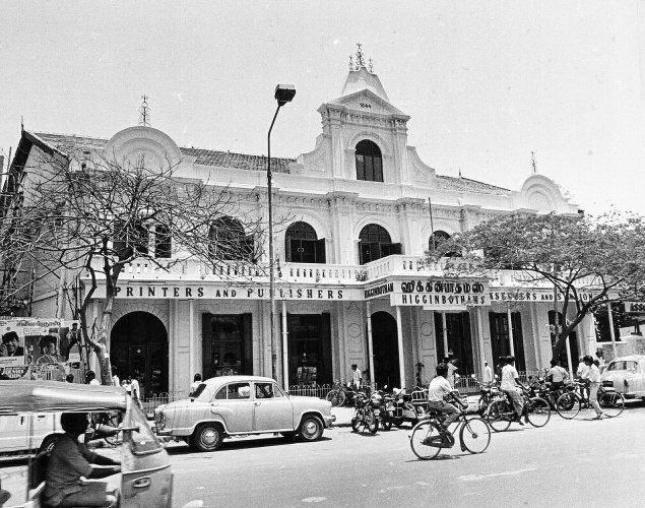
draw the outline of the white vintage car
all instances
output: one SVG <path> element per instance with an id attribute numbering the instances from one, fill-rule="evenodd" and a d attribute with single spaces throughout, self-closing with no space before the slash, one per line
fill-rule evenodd
<path id="1" fill-rule="evenodd" d="M 200 384 L 190 398 L 159 406 L 155 411 L 155 432 L 160 436 L 166 436 L 184 440 L 193 448 L 200 451 L 214 451 L 221 445 L 223 438 L 229 436 L 268 433 L 280 433 L 287 437 L 300 437 L 306 441 L 320 440 L 324 429 L 333 423 L 334 417 L 331 413 L 331 402 L 313 397 L 291 396 L 284 392 L 273 379 L 253 376 L 223 376 L 209 379 Z"/>
<path id="2" fill-rule="evenodd" d="M 622 393 L 626 399 L 637 398 L 645 398 L 645 355 L 629 355 L 631 356 L 620 357 L 611 361 L 601 375 L 601 381 L 604 386 L 612 386 L 618 391 Z"/>

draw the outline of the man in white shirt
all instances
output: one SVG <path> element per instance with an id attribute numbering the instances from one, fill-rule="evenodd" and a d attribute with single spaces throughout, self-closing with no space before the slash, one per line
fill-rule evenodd
<path id="1" fill-rule="evenodd" d="M 351 367 L 351 386 L 356 389 L 358 390 L 360 388 L 362 381 L 362 374 L 360 370 L 358 369 L 357 364 L 352 364 Z"/>
<path id="2" fill-rule="evenodd" d="M 428 406 L 433 409 L 438 410 L 445 416 L 443 424 L 446 428 L 459 417 L 459 410 L 453 405 L 445 401 L 444 398 L 453 394 L 453 389 L 446 377 L 449 368 L 444 364 L 439 364 L 436 368 L 437 376 L 430 382 L 428 390 Z"/>
<path id="3" fill-rule="evenodd" d="M 519 381 L 519 375 L 514 366 L 515 360 L 513 356 L 504 358 L 501 378 L 500 389 L 508 395 L 512 402 L 516 415 L 516 420 L 520 425 L 524 425 L 521 418 L 523 407 L 523 399 L 518 385 Z"/>
<path id="4" fill-rule="evenodd" d="M 484 365 L 483 378 L 483 382 L 486 383 L 491 383 L 493 379 L 492 369 L 490 367 L 487 361 L 485 361 Z"/>
<path id="5" fill-rule="evenodd" d="M 598 391 L 600 384 L 600 371 L 596 365 L 595 365 L 591 356 L 588 355 L 583 358 L 584 362 L 587 367 L 585 378 L 589 380 L 590 385 L 589 392 L 589 401 L 596 413 L 595 419 L 601 419 L 605 416 L 600 407 L 598 401 Z"/>

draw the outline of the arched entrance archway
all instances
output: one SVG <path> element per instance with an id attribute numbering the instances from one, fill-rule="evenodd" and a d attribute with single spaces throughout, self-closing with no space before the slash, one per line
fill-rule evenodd
<path id="1" fill-rule="evenodd" d="M 387 385 L 390 386 L 397 386 L 400 384 L 399 361 L 399 356 L 397 334 L 397 327 L 395 318 L 386 312 L 380 311 L 371 315 L 372 327 L 372 335 L 374 362 L 375 380 L 379 386 Z"/>
<path id="2" fill-rule="evenodd" d="M 156 393 L 163 393 L 168 391 L 168 341 L 166 329 L 161 321 L 151 313 L 139 311 L 126 314 L 117 321 L 112 329 L 110 358 L 112 363 L 118 370 L 119 377 L 123 379 L 128 374 L 139 381 L 143 396 L 149 396 Z"/>

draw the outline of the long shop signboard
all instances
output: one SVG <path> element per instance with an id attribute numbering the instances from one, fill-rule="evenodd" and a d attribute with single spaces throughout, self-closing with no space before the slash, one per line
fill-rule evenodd
<path id="1" fill-rule="evenodd" d="M 470 280 L 466 281 L 432 278 L 434 279 L 411 279 L 395 284 L 395 290 L 390 296 L 390 302 L 392 306 L 420 306 L 430 309 L 448 309 L 453 310 L 458 308 L 463 309 L 470 306 L 484 306 L 489 304 L 488 290 L 487 285 L 484 281 Z"/>
<path id="2" fill-rule="evenodd" d="M 223 299 L 230 300 L 266 300 L 270 299 L 268 286 L 261 284 L 241 284 L 219 285 L 146 283 L 148 284 L 124 284 L 117 287 L 116 299 L 142 299 L 213 300 Z M 277 300 L 301 300 L 330 301 L 363 300 L 363 291 L 358 288 L 322 288 L 318 286 L 289 286 L 287 287 L 276 287 L 274 295 Z M 93 295 L 93 298 L 105 298 L 105 288 L 101 283 Z"/>

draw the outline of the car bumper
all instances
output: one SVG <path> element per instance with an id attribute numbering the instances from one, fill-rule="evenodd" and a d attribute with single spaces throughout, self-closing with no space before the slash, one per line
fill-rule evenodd
<path id="1" fill-rule="evenodd" d="M 333 415 L 325 416 L 324 419 L 324 423 L 326 428 L 328 428 L 332 426 L 336 419 L 336 416 L 332 414 Z"/>

